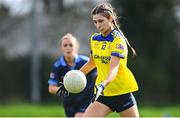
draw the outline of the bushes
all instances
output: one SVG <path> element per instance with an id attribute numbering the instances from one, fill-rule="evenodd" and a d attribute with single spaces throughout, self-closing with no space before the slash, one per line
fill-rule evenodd
<path id="1" fill-rule="evenodd" d="M 171 97 L 172 95 L 171 91 L 170 93 L 171 83 L 172 79 L 166 69 L 160 66 L 158 68 L 157 64 L 148 62 L 143 57 L 139 56 L 138 55 L 135 59 L 129 58 L 129 67 L 132 71 L 134 74 L 139 85 L 140 90 L 135 94 L 137 98 L 137 99 L 140 103 L 143 102 L 160 103 L 172 101 L 175 99 Z M 22 57 L 11 60 L 4 57 L 0 57 L 0 65 L 1 63 L 0 70 L 0 95 L 1 103 L 18 100 L 29 101 L 30 101 L 30 57 L 28 56 L 26 57 Z M 48 84 L 47 82 L 49 78 L 49 74 L 54 60 L 56 60 L 54 58 L 46 55 L 42 55 L 40 59 L 40 75 L 41 97 L 42 103 L 54 102 L 58 102 L 57 97 L 56 97 L 48 93 Z M 180 95 L 179 97 L 177 94 L 176 99 L 180 99 Z M 177 88 L 177 86 L 173 86 L 173 88 Z"/>

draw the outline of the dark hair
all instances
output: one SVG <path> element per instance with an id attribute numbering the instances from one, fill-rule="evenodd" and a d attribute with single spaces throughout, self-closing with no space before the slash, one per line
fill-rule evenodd
<path id="1" fill-rule="evenodd" d="M 136 54 L 136 52 L 129 42 L 127 38 L 125 37 L 123 33 L 120 29 L 120 26 L 118 22 L 118 18 L 114 10 L 114 9 L 111 4 L 107 2 L 102 2 L 104 3 L 101 3 L 94 7 L 91 12 L 91 18 L 93 15 L 100 14 L 104 16 L 104 17 L 108 18 L 112 17 L 113 18 L 113 22 L 112 20 L 114 27 L 118 30 L 120 30 L 118 31 L 122 34 L 123 38 L 127 41 L 126 42 L 131 49 L 133 53 L 133 56 L 137 55 Z"/>

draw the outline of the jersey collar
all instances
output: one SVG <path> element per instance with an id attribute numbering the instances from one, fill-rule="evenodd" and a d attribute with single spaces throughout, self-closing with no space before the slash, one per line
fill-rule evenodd
<path id="1" fill-rule="evenodd" d="M 62 56 L 61 55 L 60 60 L 62 66 L 67 66 L 67 64 L 64 58 L 64 56 Z M 78 55 L 75 55 L 75 64 L 79 62 L 80 60 L 78 57 Z"/>

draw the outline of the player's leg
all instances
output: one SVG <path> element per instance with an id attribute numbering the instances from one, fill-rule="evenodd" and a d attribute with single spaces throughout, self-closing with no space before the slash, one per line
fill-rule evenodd
<path id="1" fill-rule="evenodd" d="M 122 117 L 139 117 L 138 109 L 137 106 L 135 98 L 133 94 L 131 93 L 126 93 L 128 94 L 121 95 L 118 97 L 119 98 L 115 100 L 117 101 L 118 99 L 122 102 L 121 103 L 119 102 L 117 106 L 116 104 L 116 110 L 120 115 Z"/>
<path id="2" fill-rule="evenodd" d="M 86 99 L 88 98 L 84 99 L 84 101 L 80 103 L 78 102 L 75 104 L 74 102 L 74 117 L 82 117 L 83 115 L 83 114 L 91 102 L 89 101 L 92 99 Z"/>
<path id="3" fill-rule="evenodd" d="M 138 108 L 137 110 L 137 105 L 136 104 L 134 105 L 128 109 L 123 111 L 119 113 L 121 117 L 137 117 L 138 118 L 139 117 Z"/>
<path id="4" fill-rule="evenodd" d="M 99 102 L 95 101 L 96 102 L 91 103 L 88 107 L 83 115 L 83 117 L 102 117 L 106 116 L 112 112 L 110 108 L 103 104 Z"/>
<path id="5" fill-rule="evenodd" d="M 83 116 L 83 112 L 79 112 L 75 113 L 74 117 L 82 117 Z"/>

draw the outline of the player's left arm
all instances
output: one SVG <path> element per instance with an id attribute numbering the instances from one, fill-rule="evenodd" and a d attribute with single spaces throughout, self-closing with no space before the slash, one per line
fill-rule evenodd
<path id="1" fill-rule="evenodd" d="M 117 74 L 120 64 L 119 62 L 123 59 L 124 59 L 127 52 L 126 48 L 126 44 L 124 40 L 120 37 L 116 37 L 113 42 L 111 46 L 111 50 L 112 48 L 111 53 L 110 68 L 110 69 L 106 78 L 104 82 L 103 81 L 104 86 L 106 86 L 112 81 L 113 81 Z"/>
<path id="2" fill-rule="evenodd" d="M 103 83 L 104 86 L 106 86 L 112 81 L 113 81 L 117 74 L 118 70 L 120 63 L 119 65 L 120 58 L 116 56 L 111 56 L 110 65 L 110 69 L 108 73 L 107 77 Z"/>
<path id="3" fill-rule="evenodd" d="M 56 94 L 57 90 L 58 92 L 59 87 L 56 85 L 49 85 L 48 89 L 51 94 Z"/>
<path id="4" fill-rule="evenodd" d="M 108 73 L 107 78 L 105 79 L 106 80 L 96 86 L 96 94 L 91 101 L 92 102 L 96 101 L 100 95 L 101 94 L 103 94 L 103 91 L 108 84 L 114 79 L 117 74 L 117 70 L 118 72 L 120 58 L 116 56 L 111 56 L 110 65 L 110 69 Z"/>
<path id="5" fill-rule="evenodd" d="M 80 69 L 80 71 L 82 71 L 85 75 L 91 71 L 96 67 L 93 59 L 91 55 L 89 61 L 84 64 Z"/>

